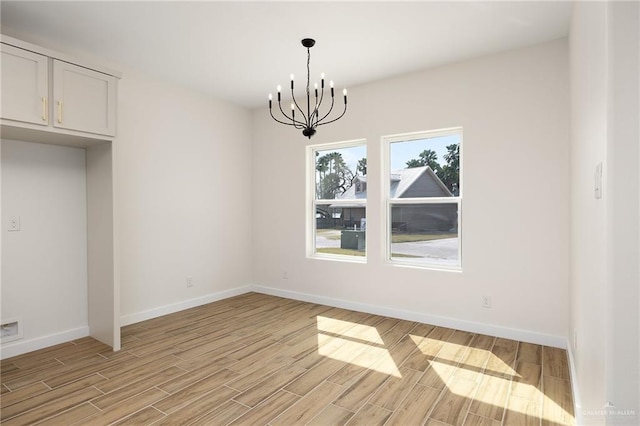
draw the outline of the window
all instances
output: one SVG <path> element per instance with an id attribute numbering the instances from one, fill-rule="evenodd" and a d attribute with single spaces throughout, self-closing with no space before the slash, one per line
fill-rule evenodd
<path id="1" fill-rule="evenodd" d="M 364 140 L 312 146 L 308 147 L 308 173 L 310 184 L 311 203 L 310 226 L 308 250 L 310 255 L 316 257 L 338 258 L 354 260 L 366 260 L 366 146 Z"/>
<path id="2" fill-rule="evenodd" d="M 461 267 L 460 222 L 461 203 L 460 166 L 460 151 L 462 140 L 462 128 L 391 136 L 383 138 L 386 164 L 384 190 L 387 195 L 386 201 L 387 233 L 387 257 L 391 262 L 421 266 L 458 269 Z"/>
<path id="3" fill-rule="evenodd" d="M 361 193 L 365 193 L 367 188 L 366 181 L 366 176 L 361 177 L 359 176 L 354 179 L 355 191 L 356 194 Z"/>

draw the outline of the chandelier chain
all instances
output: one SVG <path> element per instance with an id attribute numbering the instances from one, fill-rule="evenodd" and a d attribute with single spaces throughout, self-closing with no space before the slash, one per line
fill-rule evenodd
<path id="1" fill-rule="evenodd" d="M 307 81 L 306 90 L 308 105 L 308 113 L 309 115 L 309 111 L 310 88 L 310 48 L 307 48 Z"/>

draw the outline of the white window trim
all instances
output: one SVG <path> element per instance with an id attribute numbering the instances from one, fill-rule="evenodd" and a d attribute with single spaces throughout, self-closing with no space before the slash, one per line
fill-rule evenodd
<path id="1" fill-rule="evenodd" d="M 357 263 L 367 263 L 367 257 L 369 253 L 368 243 L 365 243 L 365 256 L 357 256 L 317 253 L 316 248 L 316 206 L 325 204 L 342 205 L 350 205 L 354 204 L 354 200 L 339 200 L 333 199 L 329 200 L 321 199 L 316 201 L 316 176 L 315 172 L 316 168 L 316 151 L 320 150 L 324 151 L 327 150 L 347 148 L 364 145 L 368 152 L 367 139 L 357 139 L 355 140 L 317 144 L 307 146 L 306 154 L 307 158 L 306 182 L 307 192 L 306 197 L 307 201 L 306 222 L 306 250 L 307 258 L 348 262 Z M 365 209 L 367 208 L 367 199 L 357 201 L 363 204 Z"/>
<path id="2" fill-rule="evenodd" d="M 382 203 L 383 220 L 381 226 L 381 231 L 384 236 L 385 247 L 384 254 L 384 262 L 391 265 L 400 266 L 409 266 L 423 269 L 453 271 L 462 272 L 462 240 L 463 224 L 462 203 L 464 187 L 463 183 L 463 169 L 462 165 L 463 155 L 463 127 L 457 127 L 444 129 L 391 135 L 381 137 L 382 155 Z M 455 197 L 402 198 L 390 198 L 390 151 L 391 143 L 398 142 L 405 142 L 452 135 L 460 135 L 460 167 L 459 176 L 460 182 L 459 195 Z M 443 203 L 457 204 L 458 208 L 458 263 L 454 265 L 444 265 L 422 261 L 413 261 L 409 258 L 391 259 L 391 211 L 392 205 L 405 204 L 441 204 Z"/>

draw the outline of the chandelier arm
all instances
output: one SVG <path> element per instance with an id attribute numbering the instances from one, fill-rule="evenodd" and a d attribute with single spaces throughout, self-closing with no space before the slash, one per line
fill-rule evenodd
<path id="1" fill-rule="evenodd" d="M 320 105 L 322 104 L 324 96 L 324 84 L 322 84 L 320 99 L 316 104 L 315 114 L 316 116 L 316 123 L 318 122 L 319 112 Z"/>
<path id="2" fill-rule="evenodd" d="M 316 98 L 315 96 L 316 101 L 314 110 L 311 114 L 309 120 L 310 125 L 311 127 L 315 127 L 318 122 L 319 112 L 319 108 L 323 100 L 324 90 L 324 85 L 321 89 L 321 92 L 320 99 L 318 102 L 317 91 L 316 89 Z"/>
<path id="3" fill-rule="evenodd" d="M 281 113 L 287 120 L 291 120 L 293 122 L 287 124 L 293 125 L 295 128 L 294 121 L 295 121 L 293 117 L 288 116 L 284 111 L 281 106 L 281 104 L 279 101 L 278 105 Z"/>
<path id="4" fill-rule="evenodd" d="M 309 127 L 315 127 L 317 123 L 317 117 L 318 113 L 317 106 L 316 107 L 313 112 L 312 111 L 311 117 L 309 120 Z"/>
<path id="5" fill-rule="evenodd" d="M 271 108 L 270 110 L 270 114 L 273 119 L 277 122 L 286 125 L 290 125 L 295 127 L 296 126 L 292 123 L 282 121 L 276 118 L 273 114 Z M 287 118 L 289 118 L 288 116 Z"/>
<path id="6" fill-rule="evenodd" d="M 347 108 L 347 104 L 345 104 L 345 106 L 344 110 L 341 115 L 336 118 L 326 122 L 320 123 L 317 124 L 317 126 L 333 123 L 334 122 L 341 118 L 341 117 L 345 115 Z"/>
<path id="7" fill-rule="evenodd" d="M 316 125 L 320 125 L 322 122 L 322 121 L 326 119 L 332 111 L 334 106 L 335 99 L 333 96 L 331 99 L 331 105 L 329 111 L 321 118 L 317 120 L 316 121 Z"/>
<path id="8" fill-rule="evenodd" d="M 296 119 L 287 115 L 282 108 L 281 103 L 279 100 L 278 105 L 280 110 L 283 116 L 289 120 L 291 120 L 295 128 L 305 128 L 296 126 L 296 124 L 300 126 L 305 126 L 305 123 L 302 122 L 298 120 L 294 120 Z"/>
<path id="9" fill-rule="evenodd" d="M 301 125 L 306 125 L 306 124 L 308 121 L 308 119 L 303 110 L 301 109 L 296 100 L 292 89 L 291 91 L 292 97 L 293 102 L 295 106 L 300 112 L 301 113 L 304 120 L 304 122 L 300 122 Z"/>

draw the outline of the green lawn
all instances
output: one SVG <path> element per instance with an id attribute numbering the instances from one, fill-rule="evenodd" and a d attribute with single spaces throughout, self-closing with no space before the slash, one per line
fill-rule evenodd
<path id="1" fill-rule="evenodd" d="M 318 248 L 317 251 L 318 253 L 335 254 L 340 255 L 359 256 L 363 257 L 366 255 L 365 251 L 361 251 L 349 249 L 335 248 Z"/>
<path id="2" fill-rule="evenodd" d="M 336 248 L 318 248 L 317 253 L 331 254 L 353 256 L 358 256 L 363 257 L 366 255 L 365 251 L 361 251 L 348 249 Z M 392 257 L 415 258 L 420 258 L 420 256 L 409 255 L 405 254 L 392 253 Z"/>
<path id="3" fill-rule="evenodd" d="M 456 238 L 458 233 L 421 234 L 423 233 L 394 233 L 392 236 L 392 243 L 416 242 L 423 241 L 429 241 L 439 239 Z M 340 240 L 341 238 L 340 233 L 341 229 L 318 229 L 316 232 L 318 236 L 323 236 L 330 240 Z"/>
<path id="4" fill-rule="evenodd" d="M 397 234 L 392 234 L 392 243 L 416 242 L 421 241 L 427 241 L 439 239 L 455 238 L 458 235 L 455 233 L 427 234 L 395 233 Z"/>

